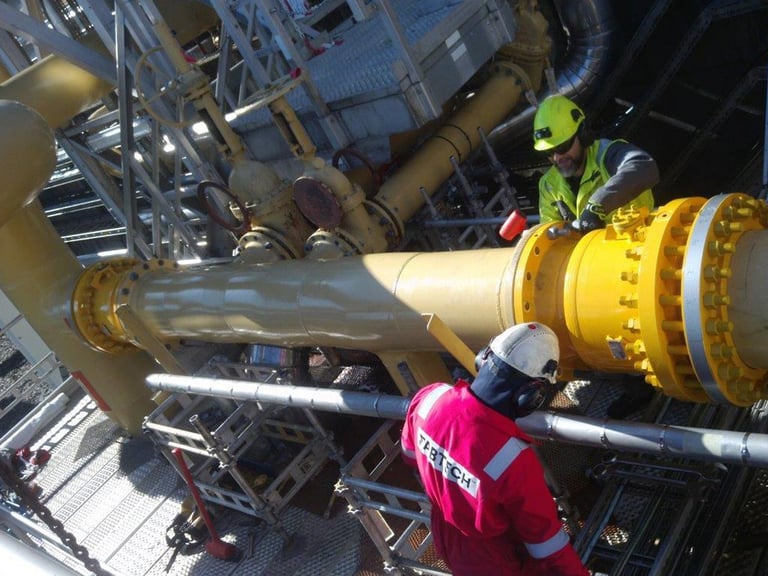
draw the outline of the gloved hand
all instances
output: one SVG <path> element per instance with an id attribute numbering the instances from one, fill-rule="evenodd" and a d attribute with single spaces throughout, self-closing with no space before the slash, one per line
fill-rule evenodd
<path id="1" fill-rule="evenodd" d="M 592 202 L 588 202 L 585 208 L 580 215 L 578 219 L 574 222 L 573 227 L 582 233 L 586 233 L 601 228 L 605 227 L 606 223 L 604 219 L 606 215 L 604 208 L 600 205 Z"/>

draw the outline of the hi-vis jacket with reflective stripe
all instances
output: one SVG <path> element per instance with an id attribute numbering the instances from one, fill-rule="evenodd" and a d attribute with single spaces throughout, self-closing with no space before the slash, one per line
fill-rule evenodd
<path id="1" fill-rule="evenodd" d="M 417 466 L 427 494 L 432 504 L 431 527 L 436 548 L 456 576 L 505 576 L 538 574 L 584 576 L 588 574 L 571 546 L 558 518 L 553 499 L 545 483 L 543 471 L 535 453 L 528 447 L 529 440 L 513 421 L 480 402 L 471 392 L 467 383 L 460 380 L 456 386 L 434 384 L 421 389 L 414 397 L 409 407 L 401 437 L 404 459 Z"/>
<path id="2" fill-rule="evenodd" d="M 589 199 L 604 207 L 606 215 L 606 222 L 610 223 L 613 214 L 617 208 L 633 205 L 637 208 L 645 207 L 652 211 L 654 207 L 654 200 L 651 188 L 658 182 L 659 172 L 656 163 L 648 153 L 629 143 L 619 140 L 598 139 L 588 147 L 585 168 L 580 181 L 578 190 L 574 191 L 554 165 L 539 179 L 539 210 L 541 223 L 566 220 L 571 221 L 580 216 Z M 571 214 L 567 218 L 560 210 L 567 209 Z"/>

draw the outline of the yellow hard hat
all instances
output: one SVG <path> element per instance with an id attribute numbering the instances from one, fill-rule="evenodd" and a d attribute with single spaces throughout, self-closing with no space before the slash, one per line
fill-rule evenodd
<path id="1" fill-rule="evenodd" d="M 574 136 L 585 117 L 581 108 L 569 99 L 561 95 L 550 95 L 542 101 L 535 115 L 533 136 L 535 149 L 539 151 L 545 151 L 555 147 Z"/>

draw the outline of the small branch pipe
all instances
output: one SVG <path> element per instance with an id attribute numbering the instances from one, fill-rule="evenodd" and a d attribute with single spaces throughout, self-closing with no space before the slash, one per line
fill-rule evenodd
<path id="1" fill-rule="evenodd" d="M 516 421 L 523 431 L 536 438 L 614 450 L 666 456 L 677 456 L 699 460 L 760 467 L 768 467 L 768 435 L 754 433 L 595 419 L 581 416 L 539 411 Z M 150 389 L 176 393 L 184 393 L 246 401 L 255 401 L 339 413 L 391 419 L 404 419 L 410 399 L 391 395 L 278 385 L 214 378 L 203 378 L 162 374 L 150 374 L 145 381 Z"/>
<path id="2" fill-rule="evenodd" d="M 424 200 L 419 190 L 423 187 L 429 196 L 433 195 L 441 184 L 453 173 L 452 157 L 461 162 L 469 157 L 473 151 L 482 145 L 477 128 L 481 128 L 487 133 L 500 123 L 519 102 L 525 88 L 521 74 L 503 66 L 451 119 L 449 123 L 442 128 L 419 149 L 401 169 L 383 184 L 375 200 L 405 223 L 422 207 Z"/>

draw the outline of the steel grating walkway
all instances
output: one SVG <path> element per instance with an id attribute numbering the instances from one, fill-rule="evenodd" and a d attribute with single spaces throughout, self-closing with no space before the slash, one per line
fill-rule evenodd
<path id="1" fill-rule="evenodd" d="M 107 570 L 118 575 L 145 575 L 370 576 L 385 574 L 382 561 L 358 519 L 347 511 L 343 497 L 329 501 L 328 490 L 338 477 L 337 470 L 324 470 L 281 513 L 282 524 L 294 539 L 287 545 L 266 524 L 251 516 L 217 507 L 216 524 L 222 538 L 246 552 L 253 539 L 253 554 L 235 563 L 217 559 L 204 552 L 173 557 L 164 536 L 189 491 L 155 446 L 144 438 L 128 439 L 84 396 L 33 446 L 50 449 L 51 459 L 35 478 L 52 513 Z M 768 495 L 768 478 L 763 470 L 729 469 L 716 465 L 624 454 L 612 454 L 604 450 L 544 442 L 538 450 L 549 467 L 559 493 L 580 519 L 573 533 L 577 549 L 595 573 L 625 575 L 675 574 L 682 576 L 741 576 L 764 574 L 767 563 L 765 502 Z M 605 409 L 623 390 L 617 383 L 576 381 L 569 384 L 549 408 L 604 418 Z M 697 425 L 707 414 L 713 427 L 739 424 L 739 412 L 689 404 L 662 398 L 655 417 L 668 424 Z M 87 573 L 79 563 L 48 542 L 42 546 L 73 569 Z M 631 419 L 645 419 L 649 414 L 638 412 Z M 733 510 L 721 509 L 731 501 Z"/>
<path id="2" fill-rule="evenodd" d="M 126 440 L 89 398 L 84 398 L 62 419 L 61 424 L 34 446 L 51 450 L 51 460 L 39 473 L 36 482 L 42 489 L 42 501 L 101 565 L 114 575 L 135 576 L 203 574 L 207 576 L 230 575 L 296 576 L 305 575 L 352 576 L 359 570 L 362 529 L 358 521 L 340 506 L 335 506 L 328 518 L 293 506 L 286 507 L 281 516 L 284 526 L 293 539 L 287 546 L 276 533 L 254 518 L 222 509 L 214 521 L 222 539 L 237 546 L 244 554 L 239 563 L 216 559 L 203 551 L 186 556 L 179 553 L 169 566 L 172 554 L 164 539 L 167 531 L 189 491 L 169 463 L 144 439 Z M 42 543 L 48 551 L 74 569 L 87 574 L 83 567 L 50 544 Z M 254 537 L 253 555 L 247 558 L 248 540 Z"/>

